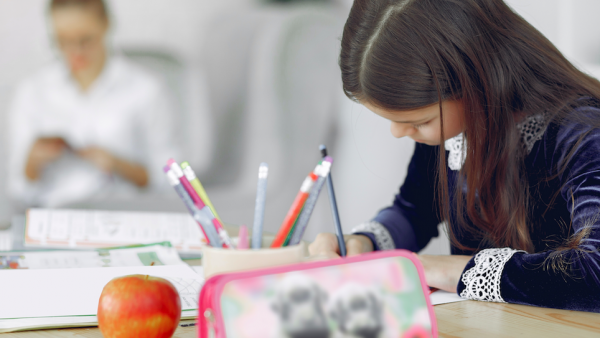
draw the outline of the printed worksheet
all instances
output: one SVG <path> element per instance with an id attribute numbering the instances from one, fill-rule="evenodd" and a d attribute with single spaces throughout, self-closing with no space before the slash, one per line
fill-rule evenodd
<path id="1" fill-rule="evenodd" d="M 25 232 L 25 245 L 30 246 L 36 246 L 54 248 L 97 248 L 161 242 L 168 241 L 180 252 L 200 252 L 206 241 L 199 226 L 188 213 L 131 212 L 59 209 L 29 209 L 27 213 Z"/>
<path id="2" fill-rule="evenodd" d="M 83 251 L 45 251 L 23 252 L 0 252 L 0 269 L 50 269 L 73 268 L 108 267 L 131 266 L 150 266 L 171 265 L 186 264 L 180 258 L 175 248 L 161 244 L 156 244 L 138 247 L 115 249 Z"/>

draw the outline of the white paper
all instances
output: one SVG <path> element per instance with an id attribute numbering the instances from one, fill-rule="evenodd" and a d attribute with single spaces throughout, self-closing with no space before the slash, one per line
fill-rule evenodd
<path id="1" fill-rule="evenodd" d="M 191 268 L 203 278 L 204 278 L 204 275 L 203 266 L 199 265 L 201 266 L 191 266 Z"/>
<path id="2" fill-rule="evenodd" d="M 55 317 L 38 317 L 30 318 L 8 319 L 0 319 L 0 333 L 22 330 L 40 329 L 73 327 L 92 326 L 98 326 L 96 315 L 92 316 L 77 316 Z M 181 320 L 197 318 L 198 310 L 182 310 Z"/>
<path id="3" fill-rule="evenodd" d="M 179 292 L 182 302 L 182 310 L 197 309 L 197 302 L 202 283 L 200 276 L 187 265 L 174 265 L 170 266 L 118 267 L 71 269 L 8 270 L 0 271 L 0 319 L 38 317 L 81 316 L 96 315 L 99 298 L 104 287 L 111 279 L 122 276 L 134 274 L 141 274 L 162 277 L 172 282 Z"/>
<path id="4" fill-rule="evenodd" d="M 153 263 L 156 265 L 182 265 L 186 263 L 181 260 L 175 248 L 158 245 L 130 248 L 104 250 L 82 251 L 45 251 L 23 252 L 0 252 L 0 269 L 42 269 L 75 268 L 110 267 L 129 266 L 149 266 Z"/>
<path id="5" fill-rule="evenodd" d="M 180 251 L 200 251 L 206 241 L 198 225 L 188 213 L 129 212 L 59 209 L 29 209 L 27 213 L 27 220 L 25 241 L 27 245 L 62 248 L 78 248 L 82 247 L 95 248 L 111 246 L 120 246 L 136 244 L 146 244 L 164 241 L 170 241 L 173 246 Z"/>
<path id="6" fill-rule="evenodd" d="M 458 294 L 445 291 L 441 290 L 438 290 L 433 292 L 430 296 L 431 301 L 432 305 L 437 305 L 455 302 L 458 302 L 468 300 L 464 298 L 461 298 Z"/>
<path id="7" fill-rule="evenodd" d="M 0 230 L 0 251 L 7 251 L 11 249 L 12 245 L 12 234 L 10 230 Z"/>

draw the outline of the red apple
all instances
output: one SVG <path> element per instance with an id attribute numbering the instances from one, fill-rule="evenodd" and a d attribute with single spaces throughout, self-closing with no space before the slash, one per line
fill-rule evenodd
<path id="1" fill-rule="evenodd" d="M 110 338 L 133 337 L 145 337 L 167 338 L 173 335 L 179 323 L 181 312 L 181 303 L 179 295 L 175 287 L 168 281 L 162 278 L 145 275 L 129 275 L 111 280 L 104 288 L 100 297 L 97 315 L 99 327 L 104 337 Z"/>

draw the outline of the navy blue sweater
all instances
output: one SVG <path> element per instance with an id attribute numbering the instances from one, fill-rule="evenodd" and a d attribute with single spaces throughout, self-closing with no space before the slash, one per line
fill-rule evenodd
<path id="1" fill-rule="evenodd" d="M 513 303 L 583 311 L 600 312 L 600 130 L 594 130 L 576 123 L 561 125 L 550 123 L 546 129 L 541 140 L 537 141 L 525 160 L 532 198 L 534 206 L 531 212 L 531 238 L 535 247 L 535 253 L 516 252 L 496 271 L 501 274 L 499 278 L 499 292 L 503 301 Z M 418 251 L 425 247 L 432 238 L 438 236 L 438 224 L 442 222 L 438 215 L 435 188 L 439 147 L 417 144 L 408 169 L 407 177 L 392 205 L 380 211 L 374 219 L 385 227 L 393 239 L 396 248 Z M 472 252 L 462 252 L 453 246 L 452 254 L 475 254 L 493 246 L 461 232 L 456 232 L 458 240 L 465 245 L 477 249 Z M 559 258 L 553 258 L 555 249 L 566 242 L 573 234 L 577 234 L 587 227 L 590 233 L 580 243 L 578 249 L 563 251 Z M 568 162 L 566 170 L 559 174 L 556 166 L 575 148 L 575 152 Z M 448 169 L 448 181 L 450 186 L 454 186 L 459 172 Z M 600 115 L 600 109 L 589 107 L 579 107 L 591 113 Z M 465 268 L 463 275 L 476 265 L 475 256 Z M 461 279 L 456 289 L 460 295 L 466 287 Z M 586 132 L 590 132 L 578 145 L 577 140 Z M 559 191 L 559 195 L 552 204 L 552 197 Z M 365 233 L 373 239 L 373 234 Z"/>

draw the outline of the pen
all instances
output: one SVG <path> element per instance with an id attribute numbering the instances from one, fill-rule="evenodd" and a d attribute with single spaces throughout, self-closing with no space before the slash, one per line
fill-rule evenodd
<path id="1" fill-rule="evenodd" d="M 196 222 L 198 223 L 206 237 L 210 245 L 214 247 L 221 247 L 222 245 L 218 235 L 214 226 L 212 225 L 208 215 L 197 208 L 189 195 L 186 191 L 174 172 L 170 168 L 170 166 L 165 166 L 164 170 L 167 176 L 169 183 L 175 190 Z"/>
<path id="2" fill-rule="evenodd" d="M 227 233 L 223 227 L 220 221 L 215 217 L 210 208 L 206 208 L 205 204 L 191 184 L 187 177 L 185 176 L 183 171 L 179 164 L 172 159 L 170 159 L 167 164 L 175 174 L 180 181 L 183 186 L 185 190 L 192 200 L 195 206 L 200 210 L 206 212 L 210 219 L 217 232 L 223 243 L 223 247 L 228 248 L 233 248 L 233 245 Z"/>
<path id="3" fill-rule="evenodd" d="M 259 168 L 257 190 L 253 228 L 252 231 L 252 249 L 260 249 L 262 246 L 262 231 L 264 219 L 266 197 L 266 193 L 268 173 L 268 165 L 264 162 L 259 165 Z"/>
<path id="4" fill-rule="evenodd" d="M 293 231 L 293 227 L 309 195 L 311 189 L 318 177 L 312 171 L 305 179 L 302 184 L 300 189 L 287 214 L 271 246 L 273 248 L 284 246 L 287 238 L 291 231 Z M 319 170 L 316 167 L 315 171 Z"/>
<path id="5" fill-rule="evenodd" d="M 329 173 L 333 161 L 331 157 L 327 156 L 323 161 L 319 169 L 318 178 L 306 201 L 302 211 L 299 216 L 292 236 L 289 245 L 296 245 L 300 243 L 304 234 L 307 225 L 315 206 L 321 190 Z"/>
<path id="6" fill-rule="evenodd" d="M 342 230 L 341 223 L 339 216 L 337 204 L 333 184 L 331 170 L 326 179 L 327 183 L 330 202 L 334 222 L 336 235 L 337 236 L 340 253 L 341 257 L 346 257 L 346 248 Z M 319 147 L 323 158 L 327 157 L 327 149 L 325 145 L 322 145 Z"/>

